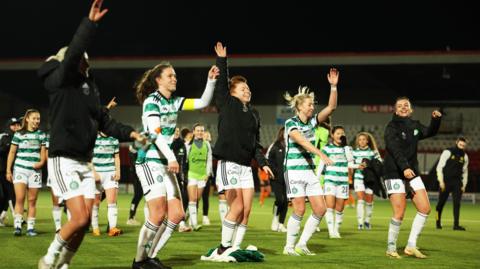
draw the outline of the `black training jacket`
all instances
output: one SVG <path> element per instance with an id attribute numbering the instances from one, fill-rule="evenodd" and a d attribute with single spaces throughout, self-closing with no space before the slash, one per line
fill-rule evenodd
<path id="1" fill-rule="evenodd" d="M 403 118 L 394 114 L 392 119 L 386 127 L 384 135 L 386 149 L 386 153 L 384 161 L 384 173 L 385 179 L 404 179 L 403 171 L 408 168 L 412 169 L 417 176 L 421 174 L 418 168 L 417 151 L 418 142 L 423 139 L 434 136 L 437 133 L 440 126 L 441 118 L 432 118 L 429 126 L 428 127 L 422 124 L 418 121 L 410 118 Z"/>
<path id="2" fill-rule="evenodd" d="M 214 100 L 219 111 L 218 126 L 218 138 L 213 150 L 213 155 L 216 159 L 233 162 L 246 166 L 250 166 L 253 158 L 257 159 L 260 168 L 268 164 L 262 152 L 262 147 L 259 142 L 260 136 L 260 120 L 258 112 L 249 104 L 245 106 L 239 99 L 230 95 L 229 91 L 227 57 L 217 57 L 216 63 L 220 71 L 220 75 L 215 86 L 214 95 Z"/>
<path id="3" fill-rule="evenodd" d="M 49 96 L 49 111 L 50 137 L 49 158 L 58 156 L 67 157 L 80 161 L 91 161 L 94 145 L 99 130 L 122 141 L 129 141 L 133 128 L 118 123 L 110 117 L 108 110 L 100 105 L 99 91 L 92 77 L 86 77 L 79 72 L 79 66 L 84 54 L 91 43 L 97 27 L 96 23 L 84 18 L 77 30 L 70 44 L 63 61 L 51 60 L 41 66 L 38 73 Z"/>

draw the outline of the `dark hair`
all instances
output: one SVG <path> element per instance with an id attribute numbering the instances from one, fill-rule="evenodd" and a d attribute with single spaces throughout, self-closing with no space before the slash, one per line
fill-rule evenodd
<path id="1" fill-rule="evenodd" d="M 180 131 L 180 135 L 182 139 L 185 139 L 186 135 L 191 132 L 190 131 L 188 128 L 184 128 Z"/>
<path id="2" fill-rule="evenodd" d="M 21 123 L 21 129 L 20 127 L 19 132 L 24 133 L 28 130 L 28 126 L 27 119 L 30 115 L 30 114 L 35 113 L 41 113 L 38 110 L 34 109 L 28 109 L 25 114 L 22 118 Z"/>
<path id="3" fill-rule="evenodd" d="M 402 100 L 406 100 L 410 102 L 410 99 L 408 97 L 404 96 L 399 96 L 401 97 L 397 97 L 395 103 L 395 105 L 398 101 Z"/>
<path id="4" fill-rule="evenodd" d="M 285 139 L 284 134 L 285 128 L 283 125 L 278 131 L 277 135 L 276 142 L 281 142 L 279 143 L 283 144 L 285 143 Z"/>
<path id="5" fill-rule="evenodd" d="M 457 142 L 461 141 L 467 143 L 468 143 L 468 139 L 464 136 L 461 136 L 457 137 L 456 143 Z"/>
<path id="6" fill-rule="evenodd" d="M 331 115 L 329 116 L 328 116 L 326 120 L 320 123 L 319 126 L 320 126 L 326 129 L 330 132 L 332 128 L 332 119 Z"/>
<path id="7" fill-rule="evenodd" d="M 143 104 L 143 102 L 151 93 L 155 91 L 158 87 L 156 80 L 157 77 L 161 76 L 163 70 L 174 67 L 170 63 L 166 61 L 162 61 L 162 62 L 151 69 L 147 70 L 142 76 L 135 84 L 134 87 L 137 99 L 140 104 Z"/>
<path id="8" fill-rule="evenodd" d="M 192 131 L 194 131 L 196 127 L 202 126 L 200 127 L 206 127 L 202 124 L 200 123 L 195 123 L 192 128 Z"/>
<path id="9" fill-rule="evenodd" d="M 340 129 L 344 130 L 346 129 L 342 126 L 340 125 L 336 125 L 332 127 L 331 130 L 331 134 L 335 133 L 336 130 Z"/>

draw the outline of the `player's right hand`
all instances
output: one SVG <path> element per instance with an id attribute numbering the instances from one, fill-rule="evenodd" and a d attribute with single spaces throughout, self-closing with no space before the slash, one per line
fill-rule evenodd
<path id="1" fill-rule="evenodd" d="M 12 182 L 13 182 L 13 176 L 11 172 L 7 172 L 6 175 L 6 177 L 7 181 Z"/>
<path id="2" fill-rule="evenodd" d="M 412 179 L 416 176 L 413 170 L 409 168 L 406 169 L 402 172 L 404 173 L 404 177 L 408 179 Z"/>
<path id="3" fill-rule="evenodd" d="M 172 161 L 168 163 L 168 171 L 172 173 L 178 173 L 179 171 L 179 163 L 176 161 Z"/>
<path id="4" fill-rule="evenodd" d="M 445 183 L 443 182 L 439 182 L 440 189 L 443 193 L 445 190 Z"/>

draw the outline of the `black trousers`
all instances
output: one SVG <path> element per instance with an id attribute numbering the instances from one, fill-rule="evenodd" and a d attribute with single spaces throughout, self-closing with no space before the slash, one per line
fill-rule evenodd
<path id="1" fill-rule="evenodd" d="M 206 180 L 206 185 L 203 191 L 202 196 L 203 216 L 208 216 L 209 208 L 209 198 L 211 183 L 213 179 L 213 177 L 209 177 L 207 181 Z M 198 202 L 197 205 L 198 207 Z"/>
<path id="2" fill-rule="evenodd" d="M 274 206 L 278 207 L 277 208 L 277 214 L 279 217 L 279 223 L 280 223 L 284 224 L 286 216 L 288 209 L 288 201 L 286 192 L 286 186 L 283 178 L 279 178 L 274 180 L 270 180 L 270 184 L 274 193 L 275 197 L 275 201 Z"/>
<path id="3" fill-rule="evenodd" d="M 9 207 L 9 201 L 12 201 L 13 206 L 15 206 L 16 199 L 14 190 L 13 183 L 7 181 L 5 176 L 5 172 L 1 172 L 0 175 L 0 185 L 1 183 L 0 190 L 0 212 L 3 211 L 7 211 Z"/>
<path id="4" fill-rule="evenodd" d="M 141 185 L 140 181 L 135 172 L 134 171 L 132 175 L 133 179 L 134 195 L 132 199 L 131 204 L 129 215 L 129 218 L 132 219 L 136 214 L 137 209 L 138 205 L 141 200 L 143 196 L 143 189 Z"/>
<path id="5" fill-rule="evenodd" d="M 454 226 L 458 226 L 459 224 L 460 205 L 462 193 L 461 190 L 462 185 L 461 183 L 449 184 L 446 182 L 445 190 L 443 191 L 440 190 L 439 197 L 439 199 L 436 207 L 437 215 L 437 219 L 440 223 L 443 208 L 449 196 L 450 192 L 452 193 L 453 203 Z"/>

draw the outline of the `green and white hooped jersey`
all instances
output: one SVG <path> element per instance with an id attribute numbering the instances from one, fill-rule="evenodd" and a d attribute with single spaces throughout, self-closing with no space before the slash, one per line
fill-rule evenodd
<path id="1" fill-rule="evenodd" d="M 296 116 L 289 119 L 285 122 L 285 129 L 286 149 L 284 163 L 284 167 L 285 171 L 292 170 L 311 170 L 316 171 L 316 166 L 314 162 L 314 154 L 307 151 L 300 145 L 295 142 L 290 138 L 289 133 L 294 130 L 298 130 L 313 146 L 315 143 L 315 131 L 314 129 L 317 124 L 317 116 L 316 114 L 306 123 L 304 123 Z"/>
<path id="2" fill-rule="evenodd" d="M 178 113 L 182 108 L 185 98 L 183 97 L 172 96 L 168 99 L 166 98 L 157 91 L 155 91 L 147 97 L 143 103 L 143 110 L 142 115 L 143 129 L 150 134 L 157 135 L 161 135 L 167 143 L 170 146 L 173 141 L 174 134 L 178 117 Z M 137 158 L 136 163 L 139 164 L 151 161 L 167 165 L 168 161 L 156 145 L 152 143 L 152 144 L 148 149 L 145 156 Z M 149 117 L 159 117 L 160 121 L 160 133 L 156 134 L 157 130 L 149 130 L 146 119 Z"/>
<path id="3" fill-rule="evenodd" d="M 325 166 L 324 175 L 325 173 L 324 180 L 326 184 L 328 182 L 337 185 L 348 185 L 348 160 L 345 151 L 345 147 L 341 146 L 337 146 L 332 143 L 330 143 L 323 147 L 322 151 L 327 157 L 331 159 L 334 163 L 333 165 Z"/>
<path id="4" fill-rule="evenodd" d="M 47 132 L 45 140 L 45 146 L 48 151 L 49 148 L 49 144 L 50 136 Z"/>
<path id="5" fill-rule="evenodd" d="M 363 159 L 366 159 L 371 160 L 375 158 L 376 159 L 381 159 L 380 155 L 379 155 L 378 151 L 374 151 L 367 147 L 368 148 L 364 149 L 357 148 L 353 150 L 353 155 L 355 164 L 361 164 Z M 359 169 L 355 169 L 354 176 L 354 180 L 363 180 L 364 176 L 363 171 Z"/>
<path id="6" fill-rule="evenodd" d="M 24 132 L 16 132 L 13 137 L 11 143 L 17 146 L 16 158 L 14 163 L 14 167 L 16 167 L 30 170 L 34 170 L 33 165 L 41 160 L 41 147 L 45 146 L 46 140 L 46 133 L 40 130 L 37 130 L 32 132 L 28 131 Z"/>
<path id="7" fill-rule="evenodd" d="M 95 144 L 93 154 L 92 162 L 96 172 L 115 172 L 115 160 L 114 158 L 115 154 L 119 153 L 119 141 L 112 137 L 104 137 L 98 134 Z"/>

